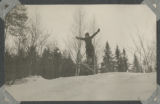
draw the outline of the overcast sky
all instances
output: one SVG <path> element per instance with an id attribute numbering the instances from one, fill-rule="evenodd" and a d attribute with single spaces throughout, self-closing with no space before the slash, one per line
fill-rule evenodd
<path id="1" fill-rule="evenodd" d="M 33 6 L 27 6 L 28 10 L 28 14 L 30 18 L 34 17 L 35 13 L 39 13 L 38 14 L 40 18 L 42 29 L 51 33 L 50 42 L 51 42 L 56 39 L 59 47 L 62 49 L 65 49 L 65 44 L 64 40 L 70 37 L 72 33 L 71 29 L 73 25 L 74 20 L 74 16 L 77 10 L 80 8 L 85 12 L 85 21 L 89 21 L 94 18 L 96 22 L 96 27 L 101 29 L 100 33 L 96 37 L 99 41 L 99 43 L 101 47 L 101 51 L 102 53 L 103 51 L 103 47 L 105 46 L 105 42 L 108 41 L 111 46 L 113 52 L 118 44 L 121 49 L 123 48 L 132 50 L 133 52 L 134 46 L 132 39 L 137 37 L 138 32 L 140 36 L 144 38 L 146 44 L 150 44 L 154 41 L 156 41 L 156 17 L 155 15 L 147 6 L 143 5 L 43 5 L 37 6 L 31 5 Z M 132 59 L 130 53 L 127 53 L 131 60 Z M 85 32 L 91 31 L 86 28 Z M 102 57 L 103 56 L 101 52 L 101 56 Z"/>

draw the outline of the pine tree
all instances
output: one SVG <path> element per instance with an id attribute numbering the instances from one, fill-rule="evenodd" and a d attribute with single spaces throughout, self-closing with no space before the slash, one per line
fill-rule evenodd
<path id="1" fill-rule="evenodd" d="M 60 69 L 61 67 L 61 75 L 62 77 L 73 76 L 75 75 L 75 70 L 76 72 L 75 68 L 76 70 L 76 65 L 73 61 L 70 54 L 66 54 L 68 55 L 63 55 L 61 66 Z"/>
<path id="2" fill-rule="evenodd" d="M 126 72 L 127 71 L 129 66 L 128 61 L 128 60 L 125 49 L 123 49 L 122 55 L 122 59 L 123 63 L 122 61 L 123 66 L 122 64 L 123 68 L 123 72 Z"/>
<path id="3" fill-rule="evenodd" d="M 104 72 L 113 72 L 114 70 L 114 65 L 112 53 L 108 42 L 106 42 L 105 51 L 104 50 L 105 54 L 103 58 L 103 62 L 102 62 L 104 66 L 103 70 L 101 71 Z"/>
<path id="4" fill-rule="evenodd" d="M 51 50 L 47 48 L 47 49 L 44 50 L 41 61 L 42 72 L 41 74 L 43 77 L 47 79 L 51 79 L 56 78 L 60 76 L 59 73 L 60 73 L 59 70 L 61 55 L 58 50 L 58 48 L 55 48 L 52 52 Z"/>
<path id="5" fill-rule="evenodd" d="M 51 72 L 54 71 L 50 69 L 51 67 L 50 66 L 51 62 L 53 66 L 53 64 L 51 60 L 49 60 L 49 57 L 52 58 L 51 55 L 50 50 L 48 48 L 44 50 L 41 58 L 41 60 L 40 64 L 41 62 L 40 67 L 40 72 L 41 70 L 40 74 L 41 76 L 47 79 L 53 78 L 51 77 L 53 73 Z"/>
<path id="6" fill-rule="evenodd" d="M 62 72 L 61 67 L 60 68 L 61 64 L 62 55 L 59 48 L 57 47 L 56 47 L 53 52 L 53 59 L 55 71 L 55 76 L 56 78 L 61 76 Z"/>
<path id="7" fill-rule="evenodd" d="M 134 54 L 134 59 L 132 68 L 133 72 L 142 72 L 142 69 L 138 60 L 137 56 Z"/>
<path id="8" fill-rule="evenodd" d="M 123 68 L 122 70 L 122 60 L 121 53 L 118 46 L 116 47 L 115 56 L 115 60 L 116 58 L 115 64 L 115 68 L 116 66 L 115 71 L 122 72 Z"/>

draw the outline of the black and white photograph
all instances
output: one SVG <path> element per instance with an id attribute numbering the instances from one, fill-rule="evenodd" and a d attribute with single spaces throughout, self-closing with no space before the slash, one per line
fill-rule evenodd
<path id="1" fill-rule="evenodd" d="M 84 4 L 86 5 L 18 5 L 9 12 L 5 18 L 5 89 L 18 101 L 116 101 L 145 100 L 149 98 L 156 89 L 157 85 L 156 81 L 157 77 L 156 44 L 157 44 L 156 33 L 156 16 L 150 8 L 143 4 L 137 5 L 126 5 L 118 4 L 110 5 L 104 4 L 90 5 Z"/>

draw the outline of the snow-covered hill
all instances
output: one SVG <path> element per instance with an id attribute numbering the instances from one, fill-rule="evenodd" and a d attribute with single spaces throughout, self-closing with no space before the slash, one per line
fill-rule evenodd
<path id="1" fill-rule="evenodd" d="M 64 101 L 70 100 L 68 101 L 75 100 L 73 101 L 78 100 L 78 101 L 85 100 L 99 100 L 140 100 L 138 99 L 144 100 L 148 98 L 156 88 L 156 73 L 121 73 L 115 72 L 117 73 L 107 73 L 94 75 L 84 76 L 70 77 L 60 78 L 49 80 L 43 79 L 42 77 L 38 76 L 34 77 L 26 78 L 20 81 L 18 81 L 17 84 L 10 86 L 6 86 L 6 90 L 13 96 L 14 96 L 16 100 L 21 101 L 51 101 Z M 18 83 L 19 82 L 24 82 L 22 83 Z"/>

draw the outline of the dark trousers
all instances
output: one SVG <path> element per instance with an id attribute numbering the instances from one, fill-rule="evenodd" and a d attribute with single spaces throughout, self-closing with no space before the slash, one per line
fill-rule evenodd
<path id="1" fill-rule="evenodd" d="M 93 49 L 87 50 L 86 51 L 87 63 L 91 65 L 95 64 L 94 63 L 94 59 L 95 55 L 94 47 Z"/>

